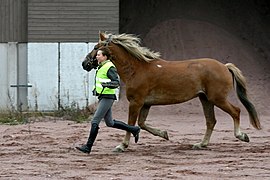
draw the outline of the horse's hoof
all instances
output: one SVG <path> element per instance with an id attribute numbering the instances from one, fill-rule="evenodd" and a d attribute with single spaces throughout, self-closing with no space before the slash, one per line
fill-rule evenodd
<path id="1" fill-rule="evenodd" d="M 168 134 L 167 131 L 164 131 L 164 136 L 163 137 L 164 139 L 169 140 Z"/>
<path id="2" fill-rule="evenodd" d="M 242 133 L 242 135 L 241 136 L 237 136 L 238 139 L 245 142 L 250 142 L 248 135 L 246 133 Z"/>
<path id="3" fill-rule="evenodd" d="M 201 145 L 201 143 L 197 143 L 193 145 L 192 148 L 194 150 L 199 150 L 206 149 L 206 146 Z"/>
<path id="4" fill-rule="evenodd" d="M 114 148 L 113 152 L 120 153 L 124 152 L 126 150 L 120 145 L 118 145 L 118 146 Z"/>

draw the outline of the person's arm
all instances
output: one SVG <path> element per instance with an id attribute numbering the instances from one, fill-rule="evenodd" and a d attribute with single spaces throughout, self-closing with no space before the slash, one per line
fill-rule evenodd
<path id="1" fill-rule="evenodd" d="M 112 81 L 110 82 L 102 83 L 103 88 L 104 87 L 107 87 L 113 89 L 119 87 L 120 85 L 119 77 L 116 69 L 113 65 L 112 68 L 111 66 L 107 72 L 107 74 L 108 78 Z"/>

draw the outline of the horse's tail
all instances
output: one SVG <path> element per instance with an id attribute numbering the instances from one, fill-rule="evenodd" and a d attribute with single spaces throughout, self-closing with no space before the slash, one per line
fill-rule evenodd
<path id="1" fill-rule="evenodd" d="M 261 127 L 260 120 L 259 120 L 257 112 L 254 106 L 248 98 L 247 93 L 246 83 L 245 78 L 242 74 L 242 73 L 235 65 L 231 63 L 224 64 L 229 70 L 232 74 L 235 81 L 235 86 L 238 98 L 247 110 L 249 114 L 250 123 L 251 123 L 253 127 L 257 129 L 261 129 Z"/>

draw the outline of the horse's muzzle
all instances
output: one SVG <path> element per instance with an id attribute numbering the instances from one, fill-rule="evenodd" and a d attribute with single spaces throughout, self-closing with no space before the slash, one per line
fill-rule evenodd
<path id="1" fill-rule="evenodd" d="M 95 70 L 98 66 L 98 63 L 96 59 L 93 59 L 89 60 L 87 59 L 83 61 L 82 64 L 83 69 L 89 72 L 90 71 L 94 68 Z"/>

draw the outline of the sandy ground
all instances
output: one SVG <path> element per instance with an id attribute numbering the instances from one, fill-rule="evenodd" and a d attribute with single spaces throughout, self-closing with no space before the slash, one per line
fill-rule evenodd
<path id="1" fill-rule="evenodd" d="M 87 155 L 79 152 L 74 147 L 85 142 L 89 131 L 89 123 L 83 123 L 79 124 L 71 121 L 49 117 L 31 119 L 31 123 L 23 125 L 12 126 L 4 125 L 0 125 L 0 170 L 0 179 L 92 179 L 209 179 L 270 179 L 270 115 L 261 115 L 262 130 L 256 130 L 249 124 L 247 115 L 242 115 L 241 127 L 243 131 L 249 135 L 251 142 L 247 143 L 237 140 L 233 135 L 233 126 L 232 121 L 229 116 L 221 112 L 216 113 L 218 121 L 213 134 L 209 147 L 203 150 L 192 150 L 192 144 L 196 143 L 203 137 L 205 129 L 205 122 L 201 112 L 177 113 L 172 114 L 158 113 L 159 109 L 154 109 L 150 113 L 147 123 L 155 127 L 169 131 L 168 132 L 170 140 L 164 140 L 158 137 L 153 136 L 145 131 L 141 131 L 140 140 L 136 145 L 132 139 L 128 149 L 123 153 L 115 153 L 111 151 L 122 141 L 125 134 L 124 132 L 116 129 L 106 127 L 103 121 L 101 124 L 101 128 L 91 154 Z M 119 119 L 126 119 L 127 114 L 125 109 L 120 111 L 116 104 L 114 116 Z"/>
<path id="2" fill-rule="evenodd" d="M 224 63 L 229 62 L 235 63 L 242 71 L 247 79 L 249 94 L 259 112 L 263 129 L 259 131 L 254 129 L 249 123 L 247 114 L 243 106 L 232 96 L 232 102 L 241 108 L 241 130 L 249 135 L 250 143 L 241 142 L 233 136 L 233 123 L 231 118 L 223 112 L 216 110 L 217 123 L 208 148 L 201 150 L 192 150 L 192 145 L 202 139 L 206 128 L 201 106 L 197 99 L 178 105 L 162 107 L 156 107 L 151 110 L 146 122 L 154 127 L 168 131 L 170 140 L 165 140 L 150 134 L 141 130 L 140 141 L 135 145 L 133 138 L 128 149 L 123 153 L 113 153 L 113 149 L 122 142 L 125 132 L 107 127 L 101 122 L 99 133 L 91 154 L 87 155 L 77 151 L 75 147 L 84 143 L 88 137 L 89 123 L 78 124 L 74 122 L 50 117 L 31 119 L 31 123 L 17 126 L 0 125 L 0 179 L 28 179 L 72 179 L 76 180 L 95 179 L 125 180 L 130 179 L 153 179 L 157 180 L 164 179 L 230 179 L 261 180 L 270 179 L 270 120 L 269 105 L 270 101 L 269 94 L 270 86 L 269 59 L 259 56 L 256 49 L 220 28 L 206 22 L 179 19 L 177 20 L 165 21 L 154 27 L 145 36 L 144 41 L 147 47 L 162 53 L 165 59 L 184 59 L 204 57 L 209 57 L 217 59 Z M 124 97 L 120 102 L 116 103 L 113 110 L 114 118 L 127 122 L 127 102 Z M 178 34 L 177 38 L 171 34 Z M 197 13 L 197 7 L 193 11 Z M 165 15 L 159 12 L 160 16 Z M 253 30 L 250 34 L 254 34 Z"/>
<path id="3" fill-rule="evenodd" d="M 250 95 L 260 114 L 263 129 L 259 131 L 254 129 L 249 123 L 247 114 L 242 105 L 237 105 L 242 108 L 241 121 L 242 130 L 249 135 L 250 143 L 241 142 L 233 136 L 233 122 L 227 114 L 217 110 L 216 116 L 217 123 L 208 148 L 201 150 L 192 150 L 192 144 L 199 142 L 203 137 L 206 127 L 200 103 L 196 100 L 179 105 L 151 109 L 147 122 L 153 126 L 168 131 L 170 140 L 165 140 L 150 134 L 141 130 L 140 141 L 135 145 L 133 138 L 128 149 L 123 153 L 116 153 L 112 152 L 115 146 L 119 145 L 124 138 L 125 132 L 107 127 L 101 122 L 101 128 L 91 154 L 87 155 L 77 151 L 75 147 L 84 143 L 88 137 L 89 123 L 78 124 L 74 122 L 50 117 L 31 119 L 31 123 L 16 126 L 0 125 L 0 179 L 6 180 L 21 179 L 25 180 L 38 179 L 70 179 L 74 180 L 97 179 L 105 180 L 176 179 L 192 180 L 197 179 L 228 179 L 261 180 L 270 179 L 270 117 L 269 108 L 270 73 L 269 48 L 261 49 L 259 45 L 268 48 L 268 25 L 261 18 L 250 13 L 259 9 L 236 6 L 224 5 L 219 6 L 220 2 L 216 2 L 209 10 L 209 2 L 181 3 L 179 8 L 173 4 L 167 9 L 168 1 L 160 1 L 160 7 L 153 0 L 148 3 L 141 1 L 142 7 L 134 8 L 137 3 L 127 2 L 133 9 L 122 6 L 121 12 L 126 12 L 126 16 L 122 16 L 123 20 L 122 31 L 143 34 L 145 46 L 156 51 L 160 51 L 165 59 L 186 59 L 204 57 L 208 57 L 217 59 L 224 63 L 231 62 L 237 65 L 243 72 L 247 80 Z M 114 106 L 114 117 L 120 120 L 127 121 L 127 104 L 124 100 Z M 261 13 L 269 6 L 262 6 Z M 150 7 L 155 8 L 156 11 L 148 11 Z M 152 22 L 159 22 L 157 25 L 152 27 Z M 151 16 L 147 16 L 147 12 L 151 12 Z"/>

